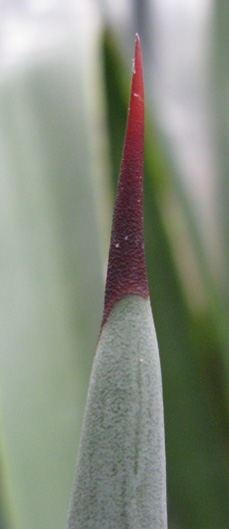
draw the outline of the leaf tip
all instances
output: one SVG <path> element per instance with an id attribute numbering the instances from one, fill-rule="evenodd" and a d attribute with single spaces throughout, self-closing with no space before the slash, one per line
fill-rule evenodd
<path id="1" fill-rule="evenodd" d="M 143 228 L 143 209 L 142 205 L 143 189 L 143 158 L 144 136 L 144 96 L 142 62 L 140 40 L 136 33 L 135 46 L 135 54 L 133 64 L 131 90 L 127 122 L 119 180 L 114 211 L 106 284 L 104 310 L 102 322 L 102 327 L 114 303 L 127 294 L 137 294 L 146 298 L 149 295 L 145 264 Z"/>

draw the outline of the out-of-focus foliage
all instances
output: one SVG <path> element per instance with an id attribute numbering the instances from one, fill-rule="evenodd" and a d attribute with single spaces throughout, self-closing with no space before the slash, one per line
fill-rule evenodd
<path id="1" fill-rule="evenodd" d="M 103 130 L 99 64 L 99 25 L 83 18 L 79 22 L 77 41 L 70 27 L 64 25 L 64 34 L 54 47 L 32 53 L 30 57 L 21 56 L 18 66 L 17 57 L 10 57 L 14 67 L 10 63 L 5 69 L 0 88 L 1 122 L 1 300 L 0 304 L 1 366 L 1 411 L 4 446 L 7 452 L 4 465 L 8 481 L 15 529 L 37 529 L 47 527 L 64 527 L 75 466 L 76 451 L 91 365 L 99 327 L 103 301 L 102 238 L 99 205 L 106 196 L 105 189 L 98 201 L 99 180 L 96 176 L 98 163 L 102 175 L 105 167 L 99 142 Z M 95 136 L 100 157 L 99 162 L 91 140 Z M 95 85 L 92 99 L 88 88 L 93 81 Z"/>
<path id="2" fill-rule="evenodd" d="M 109 30 L 102 36 L 105 25 L 99 18 L 94 1 L 78 2 L 80 9 L 67 18 L 57 19 L 62 31 L 49 54 L 49 45 L 24 60 L 23 49 L 26 41 L 21 38 L 15 68 L 5 69 L 0 82 L 1 134 L 0 252 L 1 256 L 0 339 L 1 446 L 0 529 L 42 529 L 46 527 L 64 528 L 75 465 L 75 458 L 90 369 L 101 317 L 106 257 L 104 247 L 112 213 L 109 189 L 115 189 L 119 171 L 128 103 L 130 68 L 120 56 L 120 48 Z M 215 92 L 217 126 L 212 122 L 212 137 L 218 141 L 218 195 L 216 199 L 222 233 L 220 269 L 212 271 L 192 199 L 187 194 L 176 174 L 176 163 L 157 126 L 148 83 L 148 69 L 145 73 L 148 102 L 146 109 L 145 179 L 145 239 L 147 267 L 152 305 L 161 354 L 165 407 L 169 510 L 169 529 L 227 529 L 229 516 L 229 479 L 228 398 L 229 348 L 228 319 L 229 295 L 226 281 L 228 266 L 228 196 L 228 45 L 227 1 L 217 4 L 212 20 L 214 60 L 212 82 Z M 27 28 L 40 43 L 40 33 L 31 21 L 19 28 L 23 36 Z M 147 69 L 151 67 L 151 57 L 143 34 L 143 63 L 146 56 Z M 149 34 L 149 21 L 145 16 L 140 29 L 144 34 L 144 23 Z M 52 35 L 53 23 L 51 19 L 47 34 Z M 105 2 L 98 2 L 104 16 Z M 128 46 L 134 48 L 134 35 Z M 112 179 L 107 169 L 110 164 Z"/>
<path id="3" fill-rule="evenodd" d="M 224 354 L 225 380 L 225 389 L 227 397 L 227 410 L 229 410 L 229 327 L 228 323 L 229 319 L 229 284 L 228 280 L 229 266 L 229 241 L 228 237 L 229 229 L 229 212 L 228 208 L 229 186 L 229 153 L 228 149 L 229 139 L 229 107 L 228 103 L 229 93 L 229 71 L 228 60 L 229 40 L 228 21 L 229 9 L 228 2 L 224 1 L 215 3 L 214 16 L 214 23 L 213 27 L 215 39 L 213 73 L 213 104 L 215 109 L 215 113 L 216 131 L 215 129 L 217 147 L 219 176 L 218 193 L 218 209 L 221 221 L 221 228 L 222 242 L 224 257 L 224 269 L 221 280 L 221 297 L 223 301 L 223 311 L 221 315 L 221 334 L 224 340 L 224 344 L 223 348 Z"/>

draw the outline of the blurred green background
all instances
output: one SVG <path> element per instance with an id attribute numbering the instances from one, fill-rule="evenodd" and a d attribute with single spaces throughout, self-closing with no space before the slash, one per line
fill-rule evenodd
<path id="1" fill-rule="evenodd" d="M 1 70 L 0 79 L 0 183 L 0 262 L 1 272 L 0 321 L 0 529 L 62 529 L 65 525 L 88 382 L 102 315 L 104 288 L 112 213 L 126 123 L 135 32 L 139 31 L 142 45 L 146 100 L 144 192 L 144 216 L 146 260 L 151 298 L 161 357 L 164 395 L 168 488 L 169 529 L 227 529 L 229 516 L 229 323 L 228 242 L 229 134 L 228 2 L 169 0 L 119 1 L 105 0 L 31 1 L 24 2 L 3 1 L 0 5 Z"/>

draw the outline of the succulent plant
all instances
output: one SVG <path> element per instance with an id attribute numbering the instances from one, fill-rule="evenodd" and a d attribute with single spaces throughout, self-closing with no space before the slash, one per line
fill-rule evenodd
<path id="1" fill-rule="evenodd" d="M 143 177 L 144 107 L 142 63 L 139 37 L 136 35 L 135 57 L 133 63 L 132 84 L 125 140 L 114 213 L 105 294 L 104 312 L 90 380 L 75 477 L 67 524 L 67 529 L 127 529 L 167 529 L 165 454 L 163 406 L 160 361 L 149 296 L 144 255 L 142 197 Z"/>

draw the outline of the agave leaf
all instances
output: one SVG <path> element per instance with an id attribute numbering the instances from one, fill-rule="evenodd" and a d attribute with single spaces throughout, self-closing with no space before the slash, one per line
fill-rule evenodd
<path id="1" fill-rule="evenodd" d="M 192 529 L 198 527 L 227 528 L 228 513 L 228 491 L 229 475 L 228 454 L 224 448 L 227 444 L 227 418 L 222 393 L 222 375 L 219 350 L 220 344 L 211 319 L 201 320 L 200 326 L 201 334 L 196 332 L 196 323 L 187 303 L 171 249 L 169 237 L 161 210 L 158 195 L 167 190 L 167 180 L 165 176 L 169 170 L 158 136 L 152 124 L 145 133 L 145 194 L 144 205 L 146 261 L 148 273 L 149 286 L 158 338 L 162 365 L 165 409 L 166 443 L 169 505 L 169 523 Z M 110 33 L 106 33 L 104 52 L 109 124 L 111 143 L 112 173 L 114 182 L 118 166 L 123 132 L 125 125 L 126 85 L 126 73 Z M 210 354 L 214 367 L 215 383 L 210 385 L 208 378 L 209 360 Z"/>
<path id="2" fill-rule="evenodd" d="M 97 349 L 91 377 L 78 459 L 77 469 L 68 524 L 69 529 L 94 527 L 109 528 L 166 528 L 166 499 L 164 429 L 160 363 L 150 304 L 149 300 L 135 295 L 128 295 L 115 303 L 102 330 Z"/>
<path id="3" fill-rule="evenodd" d="M 144 256 L 142 208 L 143 142 L 144 126 L 144 101 L 140 44 L 139 38 L 136 37 L 135 59 L 133 65 L 131 93 L 125 140 L 113 221 L 105 295 L 104 310 L 101 329 L 91 376 L 74 484 L 67 525 L 68 529 L 104 528 L 136 528 L 167 529 L 165 459 L 163 406 L 160 361 L 149 299 Z"/>

